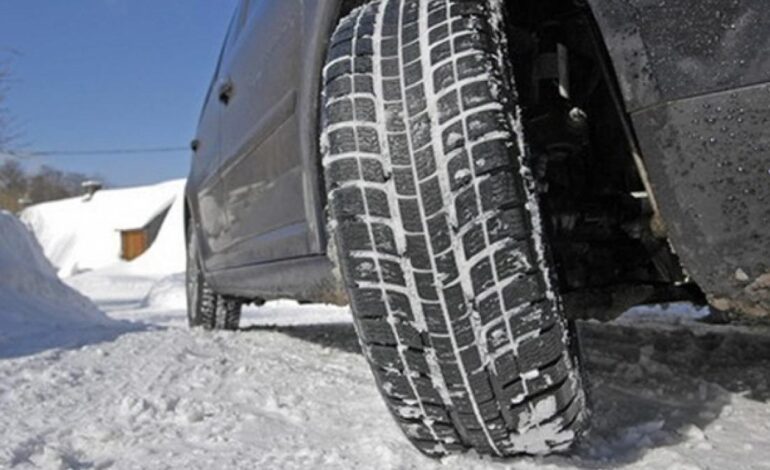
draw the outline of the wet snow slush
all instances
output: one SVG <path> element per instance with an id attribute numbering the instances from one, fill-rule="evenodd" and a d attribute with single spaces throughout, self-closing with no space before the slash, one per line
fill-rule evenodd
<path id="1" fill-rule="evenodd" d="M 93 271 L 67 280 L 115 319 L 132 321 L 132 329 L 117 321 L 115 333 L 100 339 L 85 335 L 82 343 L 0 358 L 0 468 L 211 468 L 277 469 L 354 468 L 391 469 L 571 468 L 718 469 L 770 468 L 770 387 L 770 331 L 760 328 L 706 326 L 686 317 L 693 312 L 688 307 L 641 309 L 609 325 L 592 322 L 582 324 L 593 407 L 593 432 L 569 455 L 501 461 L 463 455 L 432 462 L 412 448 L 392 420 L 376 390 L 345 308 L 280 302 L 247 310 L 242 330 L 231 334 L 187 330 L 183 309 L 183 276 L 176 275 L 157 282 Z"/>

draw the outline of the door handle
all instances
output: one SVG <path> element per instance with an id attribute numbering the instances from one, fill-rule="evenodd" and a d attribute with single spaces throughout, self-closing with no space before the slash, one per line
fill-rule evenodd
<path id="1" fill-rule="evenodd" d="M 228 105 L 234 94 L 235 89 L 232 81 L 230 78 L 221 81 L 218 87 L 218 97 L 221 103 Z"/>

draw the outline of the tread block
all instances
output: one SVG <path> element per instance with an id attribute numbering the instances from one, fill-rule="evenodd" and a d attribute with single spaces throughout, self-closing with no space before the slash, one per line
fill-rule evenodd
<path id="1" fill-rule="evenodd" d="M 397 340 L 393 332 L 390 324 L 386 321 L 382 319 L 361 319 L 358 323 L 360 332 L 365 343 L 369 344 L 376 343 L 374 344 L 393 346 L 398 344 Z"/>
<path id="2" fill-rule="evenodd" d="M 478 143 L 473 146 L 471 151 L 475 174 L 479 175 L 488 173 L 498 169 L 507 168 L 512 169 L 519 166 L 514 164 L 514 158 L 518 157 L 519 151 L 518 146 L 500 139 L 495 139 Z"/>
<path id="3" fill-rule="evenodd" d="M 426 110 L 427 106 L 427 102 L 423 88 L 421 85 L 416 85 L 406 89 L 406 103 L 409 116 L 412 117 Z"/>
<path id="4" fill-rule="evenodd" d="M 446 215 L 442 212 L 428 219 L 427 224 L 428 232 L 432 249 L 435 254 L 441 253 L 447 250 L 451 247 L 452 242 L 449 225 Z"/>
<path id="5" fill-rule="evenodd" d="M 423 71 L 421 62 L 415 62 L 404 67 L 403 78 L 405 86 L 409 87 L 418 83 L 423 80 Z"/>
<path id="6" fill-rule="evenodd" d="M 356 181 L 360 179 L 360 175 L 358 162 L 356 158 L 352 157 L 343 159 L 336 160 L 329 164 L 325 170 L 325 176 L 329 181 L 333 181 L 338 184 L 352 181 Z"/>
<path id="7" fill-rule="evenodd" d="M 431 301 L 438 301 L 438 295 L 436 289 L 434 277 L 432 274 L 423 272 L 414 272 L 414 278 L 418 294 L 421 299 Z"/>
<path id="8" fill-rule="evenodd" d="M 354 75 L 354 89 L 356 93 L 369 94 L 374 94 L 373 81 L 371 75 L 359 75 Z"/>
<path id="9" fill-rule="evenodd" d="M 353 89 L 353 79 L 349 76 L 340 76 L 328 82 L 324 90 L 326 97 L 330 100 L 342 97 L 352 93 Z"/>
<path id="10" fill-rule="evenodd" d="M 529 271 L 535 266 L 534 257 L 531 251 L 529 244 L 522 242 L 512 242 L 511 244 L 494 252 L 494 265 L 497 278 L 501 280 Z"/>
<path id="11" fill-rule="evenodd" d="M 457 72 L 459 80 L 463 80 L 478 76 L 485 73 L 488 73 L 494 68 L 488 55 L 481 52 L 478 53 L 464 56 L 457 60 Z"/>
<path id="12" fill-rule="evenodd" d="M 405 321 L 397 320 L 394 324 L 398 337 L 402 343 L 411 348 L 423 350 L 425 346 L 422 336 L 411 323 Z"/>
<path id="13" fill-rule="evenodd" d="M 475 296 L 478 296 L 489 289 L 495 286 L 496 282 L 493 274 L 491 264 L 489 259 L 485 258 L 474 265 L 471 269 L 471 278 Z"/>
<path id="14" fill-rule="evenodd" d="M 389 133 L 387 139 L 388 141 L 389 155 L 391 159 L 391 163 L 395 165 L 411 165 L 411 158 L 409 154 L 409 146 L 406 134 L 400 133 Z"/>
<path id="15" fill-rule="evenodd" d="M 554 384 L 559 383 L 566 379 L 568 376 L 569 371 L 564 355 L 555 363 L 540 371 L 537 377 L 525 381 L 528 392 L 533 395 L 540 393 L 546 390 Z"/>
<path id="16" fill-rule="evenodd" d="M 486 338 L 487 351 L 489 354 L 493 354 L 510 343 L 506 327 L 504 322 L 502 322 L 488 329 L 485 334 Z"/>
<path id="17" fill-rule="evenodd" d="M 495 292 L 478 301 L 478 308 L 477 310 L 480 316 L 482 324 L 486 325 L 502 317 L 502 312 L 500 304 L 500 296 Z"/>
<path id="18" fill-rule="evenodd" d="M 452 324 L 452 328 L 458 348 L 466 347 L 472 345 L 476 339 L 474 330 L 468 315 L 467 316 L 458 320 L 453 320 Z"/>
<path id="19" fill-rule="evenodd" d="M 404 121 L 403 107 L 400 102 L 395 103 L 389 103 L 385 105 L 386 129 L 390 132 L 401 132 L 406 131 L 406 125 Z M 405 151 L 408 151 L 408 144 L 406 144 Z"/>
<path id="20" fill-rule="evenodd" d="M 365 348 L 368 353 L 368 357 L 378 366 L 383 369 L 391 371 L 404 371 L 404 364 L 403 364 L 396 348 L 388 346 L 370 345 Z"/>
<path id="21" fill-rule="evenodd" d="M 431 64 L 434 65 L 451 57 L 452 52 L 451 49 L 451 39 L 447 39 L 439 43 L 431 48 L 430 55 Z"/>
<path id="22" fill-rule="evenodd" d="M 396 79 L 387 79 L 382 81 L 383 91 L 383 98 L 385 102 L 394 101 L 402 101 L 402 91 L 401 87 L 400 80 Z"/>
<path id="23" fill-rule="evenodd" d="M 331 62 L 332 61 L 344 57 L 349 57 L 352 53 L 353 49 L 352 45 L 352 41 L 348 40 L 338 40 L 335 42 L 333 42 L 331 46 L 327 55 L 327 61 Z"/>
<path id="24" fill-rule="evenodd" d="M 468 139 L 472 142 L 476 142 L 486 135 L 497 131 L 504 130 L 508 128 L 507 120 L 503 112 L 491 111 L 482 111 L 471 114 L 466 120 L 466 124 L 468 131 Z"/>
<path id="25" fill-rule="evenodd" d="M 457 220 L 460 227 L 462 227 L 471 222 L 479 215 L 479 210 L 477 201 L 476 190 L 474 187 L 469 187 L 462 190 L 455 198 L 455 211 Z"/>
<path id="26" fill-rule="evenodd" d="M 416 150 L 421 149 L 431 143 L 432 133 L 431 134 L 432 128 L 430 118 L 427 113 L 423 113 L 410 121 L 410 131 L 412 139 L 412 148 Z"/>
<path id="27" fill-rule="evenodd" d="M 448 328 L 443 316 L 443 311 L 440 305 L 436 302 L 423 302 L 421 305 L 425 318 L 428 330 L 432 334 L 448 334 Z"/>
<path id="28" fill-rule="evenodd" d="M 348 256 L 342 259 L 348 265 L 348 269 L 352 277 L 355 282 L 379 282 L 380 280 L 377 270 L 375 261 L 369 257 L 355 258 Z"/>
<path id="29" fill-rule="evenodd" d="M 479 192 L 481 196 L 482 211 L 487 211 L 499 208 L 508 205 L 523 205 L 525 202 L 524 198 L 520 195 L 517 189 L 518 183 L 510 172 L 494 173 L 479 183 Z"/>
<path id="30" fill-rule="evenodd" d="M 420 59 L 420 46 L 419 42 L 414 42 L 407 45 L 402 48 L 402 57 L 403 63 L 408 64 Z"/>
<path id="31" fill-rule="evenodd" d="M 470 170 L 467 153 L 463 150 L 457 152 L 456 151 L 447 164 L 447 169 L 450 185 L 450 190 L 454 192 L 467 185 L 473 180 L 473 174 Z"/>
<path id="32" fill-rule="evenodd" d="M 445 286 L 454 282 L 459 278 L 459 274 L 453 251 L 449 251 L 435 258 L 437 277 L 440 285 Z"/>
<path id="33" fill-rule="evenodd" d="M 520 373 L 518 362 L 512 352 L 508 352 L 494 359 L 494 366 L 498 380 L 504 384 L 512 382 L 519 379 Z"/>
<path id="34" fill-rule="evenodd" d="M 391 216 L 387 193 L 382 190 L 373 188 L 366 188 L 365 191 L 369 215 L 377 217 L 388 218 Z"/>
<path id="35" fill-rule="evenodd" d="M 455 83 L 454 64 L 450 63 L 447 63 L 435 69 L 433 73 L 433 85 L 436 92 L 440 92 L 446 89 Z"/>
<path id="36" fill-rule="evenodd" d="M 382 282 L 397 285 L 405 286 L 406 284 L 403 271 L 399 264 L 389 260 L 380 260 L 379 262 L 381 269 Z"/>
<path id="37" fill-rule="evenodd" d="M 429 146 L 415 152 L 415 164 L 417 176 L 419 180 L 423 180 L 428 177 L 436 173 L 436 160 L 432 146 Z"/>
<path id="38" fill-rule="evenodd" d="M 353 217 L 366 214 L 366 210 L 365 203 L 361 189 L 357 187 L 352 186 L 336 189 L 333 193 L 333 197 L 331 203 L 333 214 L 338 218 L 344 218 Z"/>
<path id="39" fill-rule="evenodd" d="M 404 196 L 416 196 L 416 186 L 414 180 L 414 176 L 411 170 L 408 168 L 395 167 L 393 170 L 393 176 L 397 194 Z"/>
<path id="40" fill-rule="evenodd" d="M 416 199 L 399 199 L 399 209 L 404 228 L 409 232 L 423 232 L 423 227 L 419 204 Z"/>
<path id="41" fill-rule="evenodd" d="M 329 148 L 331 156 L 344 153 L 353 152 L 357 150 L 357 145 L 355 133 L 353 127 L 348 127 L 336 130 L 329 133 Z"/>
<path id="42" fill-rule="evenodd" d="M 373 158 L 360 158 L 361 171 L 363 179 L 366 181 L 371 182 L 381 183 L 385 181 L 384 170 L 381 162 Z"/>
<path id="43" fill-rule="evenodd" d="M 371 224 L 371 230 L 374 237 L 375 245 L 376 252 L 397 256 L 398 254 L 393 230 L 388 225 L 377 223 Z"/>
<path id="44" fill-rule="evenodd" d="M 479 81 L 463 86 L 460 94 L 462 98 L 462 108 L 467 111 L 487 104 L 496 103 L 498 102 L 493 96 L 489 84 L 485 81 Z"/>
<path id="45" fill-rule="evenodd" d="M 355 315 L 360 318 L 384 318 L 388 315 L 386 306 L 383 300 L 382 291 L 378 289 L 355 289 L 351 294 L 351 302 Z"/>
<path id="46" fill-rule="evenodd" d="M 352 101 L 348 99 L 343 99 L 341 100 L 335 101 L 326 106 L 325 110 L 327 119 L 330 124 L 335 124 L 355 120 L 355 118 Z"/>
<path id="47" fill-rule="evenodd" d="M 359 121 L 372 122 L 372 123 L 376 122 L 376 112 L 374 100 L 367 98 L 355 98 L 355 119 Z"/>
<path id="48" fill-rule="evenodd" d="M 512 315 L 510 321 L 510 327 L 513 335 L 519 336 L 533 331 L 551 328 L 560 318 L 552 303 L 546 301 L 542 301 L 529 306 L 523 311 L 516 315 Z"/>
<path id="49" fill-rule="evenodd" d="M 338 77 L 345 75 L 350 75 L 353 71 L 353 67 L 351 59 L 339 59 L 328 66 L 325 70 L 325 82 L 328 83 L 332 80 Z"/>
<path id="50" fill-rule="evenodd" d="M 429 17 L 429 23 L 431 26 L 438 25 L 430 29 L 429 34 L 429 43 L 434 44 L 442 40 L 446 39 L 449 35 L 449 24 L 438 24 L 446 20 L 445 12 L 442 16 L 441 12 L 432 12 Z"/>
<path id="51" fill-rule="evenodd" d="M 338 239 L 340 244 L 341 252 L 362 251 L 372 250 L 368 227 L 365 223 L 355 221 L 343 221 L 338 222 Z"/>
<path id="52" fill-rule="evenodd" d="M 445 154 L 449 154 L 454 150 L 461 148 L 465 145 L 465 138 L 463 126 L 461 122 L 456 122 L 445 129 L 442 133 L 442 141 L 444 152 Z"/>
<path id="53" fill-rule="evenodd" d="M 563 331 L 559 324 L 537 337 L 527 339 L 519 345 L 519 365 L 524 369 L 536 369 L 552 362 L 560 357 L 564 353 L 563 340 Z"/>
<path id="54" fill-rule="evenodd" d="M 407 379 L 402 375 L 392 370 L 379 370 L 375 369 L 374 372 L 378 377 L 382 385 L 382 390 L 384 391 L 385 395 L 392 399 L 407 400 L 415 400 L 416 398 L 412 387 Z M 392 349 L 395 354 L 394 348 L 388 348 L 386 349 Z"/>
<path id="55" fill-rule="evenodd" d="M 457 92 L 451 91 L 438 99 L 437 103 L 439 124 L 442 124 L 459 115 L 461 110 Z"/>
<path id="56" fill-rule="evenodd" d="M 405 295 L 399 292 L 388 290 L 386 292 L 387 304 L 390 311 L 395 317 L 405 319 L 408 321 L 414 321 L 414 316 L 409 298 Z"/>
<path id="57" fill-rule="evenodd" d="M 483 225 L 479 223 L 474 223 L 470 229 L 462 237 L 464 253 L 466 260 L 470 259 L 482 251 L 486 246 L 485 234 Z"/>
<path id="58" fill-rule="evenodd" d="M 468 312 L 468 305 L 461 285 L 458 283 L 443 289 L 443 294 L 444 302 L 446 306 L 448 315 L 453 321 L 465 317 Z"/>
<path id="59" fill-rule="evenodd" d="M 423 270 L 430 270 L 432 266 L 426 241 L 424 235 L 406 235 L 407 247 L 406 254 L 410 261 L 413 268 Z"/>
<path id="60" fill-rule="evenodd" d="M 457 358 L 455 354 L 454 347 L 451 338 L 447 335 L 429 335 L 431 345 L 434 349 L 436 356 L 440 362 L 445 362 L 452 363 L 456 362 Z"/>
<path id="61" fill-rule="evenodd" d="M 423 207 L 423 212 L 426 217 L 430 217 L 437 213 L 443 209 L 443 201 L 442 192 L 439 181 L 438 176 L 435 176 L 420 184 L 420 190 Z"/>
<path id="62" fill-rule="evenodd" d="M 495 243 L 511 237 L 520 240 L 529 237 L 530 227 L 525 214 L 526 209 L 520 207 L 505 210 L 498 213 L 489 219 L 486 224 L 487 232 L 491 243 Z"/>
<path id="63" fill-rule="evenodd" d="M 536 301 L 543 297 L 544 290 L 537 275 L 523 275 L 513 280 L 503 287 L 503 299 L 506 310 L 515 308 L 525 303 Z"/>
<path id="64" fill-rule="evenodd" d="M 356 129 L 359 151 L 376 154 L 380 154 L 381 152 L 377 130 L 372 127 L 366 127 L 360 126 Z"/>
<path id="65" fill-rule="evenodd" d="M 355 73 L 361 73 L 365 74 L 373 72 L 373 62 L 371 57 L 363 56 L 357 56 L 354 60 L 354 69 Z"/>

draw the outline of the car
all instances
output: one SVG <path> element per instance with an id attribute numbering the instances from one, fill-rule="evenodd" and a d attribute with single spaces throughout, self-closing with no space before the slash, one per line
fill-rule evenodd
<path id="1" fill-rule="evenodd" d="M 287 297 L 302 301 L 349 303 L 365 357 L 392 416 L 417 448 L 433 458 L 468 450 L 501 457 L 565 451 L 586 431 L 589 415 L 576 321 L 585 318 L 609 319 L 632 306 L 654 302 L 688 301 L 754 317 L 770 314 L 770 17 L 762 0 L 651 2 L 628 0 L 242 0 L 234 14 L 200 118 L 186 192 L 187 284 L 189 325 L 236 330 L 242 305 Z"/>

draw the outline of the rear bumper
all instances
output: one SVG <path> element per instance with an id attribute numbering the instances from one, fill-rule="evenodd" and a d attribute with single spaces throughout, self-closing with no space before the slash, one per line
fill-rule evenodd
<path id="1" fill-rule="evenodd" d="M 644 158 L 651 184 L 672 243 L 688 273 L 708 295 L 713 305 L 721 309 L 735 309 L 751 315 L 770 315 L 770 82 L 666 102 L 630 113 Z"/>

